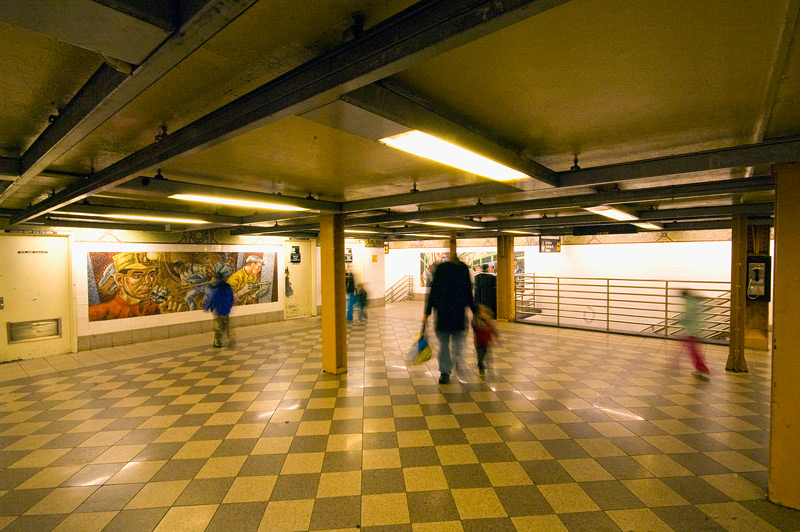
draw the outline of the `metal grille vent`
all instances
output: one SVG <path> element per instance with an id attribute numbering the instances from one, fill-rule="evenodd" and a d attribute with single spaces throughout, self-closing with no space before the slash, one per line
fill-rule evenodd
<path id="1" fill-rule="evenodd" d="M 25 322 L 11 322 L 7 323 L 8 333 L 8 343 L 56 338 L 62 337 L 61 322 L 60 318 L 29 321 Z"/>

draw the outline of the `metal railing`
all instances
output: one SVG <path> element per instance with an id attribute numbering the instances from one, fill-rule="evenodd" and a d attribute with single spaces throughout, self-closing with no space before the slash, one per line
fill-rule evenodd
<path id="1" fill-rule="evenodd" d="M 515 304 L 517 321 L 566 327 L 628 333 L 646 336 L 675 337 L 684 334 L 680 323 L 683 312 L 682 290 L 689 289 L 703 299 L 703 320 L 697 325 L 704 340 L 727 344 L 730 330 L 730 281 L 698 281 L 556 277 L 529 274 L 515 276 Z"/>
<path id="2" fill-rule="evenodd" d="M 385 299 L 385 303 L 389 303 L 394 302 L 414 299 L 414 294 L 413 290 L 414 286 L 414 275 L 407 275 L 401 278 L 385 291 L 384 297 Z"/>

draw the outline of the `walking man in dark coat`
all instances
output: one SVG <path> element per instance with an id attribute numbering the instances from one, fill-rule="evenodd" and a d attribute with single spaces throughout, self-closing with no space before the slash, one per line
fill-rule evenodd
<path id="1" fill-rule="evenodd" d="M 474 298 L 476 303 L 484 305 L 491 310 L 493 318 L 497 315 L 497 280 L 495 275 L 488 272 L 489 264 L 482 264 L 482 272 L 475 276 L 475 287 Z"/>
<path id="2" fill-rule="evenodd" d="M 478 309 L 473 300 L 469 269 L 466 265 L 458 259 L 456 253 L 451 252 L 449 261 L 439 264 L 434 271 L 431 289 L 427 297 L 423 327 L 427 324 L 428 318 L 435 308 L 436 314 L 435 332 L 440 344 L 438 357 L 440 374 L 439 383 L 443 384 L 448 383 L 453 364 L 450 353 L 452 340 L 452 351 L 455 358 L 461 358 L 466 328 L 466 308 L 469 307 L 474 314 Z"/>

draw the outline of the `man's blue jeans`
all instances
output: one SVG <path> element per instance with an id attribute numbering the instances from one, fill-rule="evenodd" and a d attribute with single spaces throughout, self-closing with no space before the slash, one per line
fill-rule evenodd
<path id="1" fill-rule="evenodd" d="M 452 339 L 452 354 L 454 359 L 461 359 L 465 335 L 465 330 L 452 331 L 448 330 L 440 330 L 436 329 L 436 335 L 440 344 L 438 356 L 439 366 L 440 373 L 445 373 L 450 374 L 453 367 L 453 359 L 451 359 L 451 350 L 450 343 Z"/>
<path id="2" fill-rule="evenodd" d="M 357 300 L 357 297 L 355 293 L 350 293 L 352 294 L 347 294 L 347 306 L 346 317 L 347 321 L 352 321 L 353 315 L 354 306 Z"/>

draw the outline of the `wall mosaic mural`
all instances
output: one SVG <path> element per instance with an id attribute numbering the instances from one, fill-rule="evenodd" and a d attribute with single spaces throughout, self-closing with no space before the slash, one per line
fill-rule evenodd
<path id="1" fill-rule="evenodd" d="M 488 264 L 488 271 L 495 274 L 495 268 L 497 261 L 497 251 L 481 252 L 466 252 L 458 253 L 459 259 L 467 265 L 473 273 L 481 272 L 483 264 Z M 419 278 L 420 286 L 425 287 L 430 286 L 433 276 L 433 271 L 438 263 L 449 260 L 449 252 L 429 252 L 425 253 L 420 253 L 420 276 Z M 522 274 L 525 272 L 524 263 L 524 251 L 516 251 L 514 254 L 514 274 Z"/>
<path id="2" fill-rule="evenodd" d="M 277 268 L 277 252 L 131 252 L 87 252 L 89 321 L 98 321 L 195 310 L 200 309 L 204 297 L 211 286 L 214 272 L 227 278 L 234 291 L 237 306 L 278 301 Z"/>

